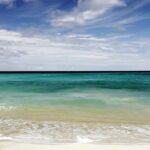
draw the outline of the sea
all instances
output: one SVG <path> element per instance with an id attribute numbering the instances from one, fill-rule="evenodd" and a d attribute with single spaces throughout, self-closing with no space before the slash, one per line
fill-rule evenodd
<path id="1" fill-rule="evenodd" d="M 76 143 L 94 143 L 99 144 L 103 143 L 112 144 L 132 144 L 137 143 L 141 144 L 146 143 L 150 143 L 150 72 L 116 72 L 76 73 L 68 72 L 66 73 L 1 73 L 0 76 L 0 141 L 8 141 L 47 144 Z"/>

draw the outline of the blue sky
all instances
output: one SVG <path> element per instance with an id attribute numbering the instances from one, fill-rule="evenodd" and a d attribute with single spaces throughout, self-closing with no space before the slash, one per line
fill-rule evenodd
<path id="1" fill-rule="evenodd" d="M 150 68 L 150 0 L 70 0 L 0 0 L 0 70 L 149 70 Z"/>

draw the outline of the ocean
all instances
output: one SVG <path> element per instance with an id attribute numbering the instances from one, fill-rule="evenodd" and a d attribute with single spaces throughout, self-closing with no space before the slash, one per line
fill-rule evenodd
<path id="1" fill-rule="evenodd" d="M 0 140 L 7 140 L 20 142 L 41 143 L 45 144 L 54 143 L 89 143 L 87 142 L 97 143 L 150 143 L 150 72 L 118 72 L 116 73 L 40 73 L 31 73 L 21 74 L 17 73 L 9 74 L 0 74 Z"/>

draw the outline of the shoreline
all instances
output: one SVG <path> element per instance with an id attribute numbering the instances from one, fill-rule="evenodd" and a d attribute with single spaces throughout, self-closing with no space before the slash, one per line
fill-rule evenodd
<path id="1" fill-rule="evenodd" d="M 0 144 L 0 150 L 32 150 L 36 149 L 37 150 L 142 150 L 149 150 L 150 148 L 150 144 L 82 144 L 78 143 L 70 144 L 53 144 L 49 145 L 41 144 L 37 144 L 21 143 L 13 142 L 1 141 Z"/>
<path id="2" fill-rule="evenodd" d="M 122 124 L 118 125 L 108 124 L 93 124 L 82 123 L 80 124 L 63 122 L 57 123 L 59 122 L 43 122 L 39 123 L 30 121 L 18 120 L 8 119 L 0 120 L 0 141 L 17 142 L 21 142 L 47 144 L 51 144 L 68 143 L 70 144 L 75 143 L 79 143 L 84 144 L 82 143 L 107 144 L 129 144 L 144 144 L 150 143 L 150 125 L 127 125 Z"/>

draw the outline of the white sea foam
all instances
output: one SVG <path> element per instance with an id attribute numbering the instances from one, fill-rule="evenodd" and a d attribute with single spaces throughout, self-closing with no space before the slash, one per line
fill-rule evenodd
<path id="1" fill-rule="evenodd" d="M 4 104 L 0 104 L 0 111 L 11 111 L 16 109 L 16 107 L 14 106 L 10 106 L 6 104 L 2 103 Z"/>
<path id="2" fill-rule="evenodd" d="M 10 137 L 0 136 L 0 141 L 12 141 L 14 139 Z"/>
<path id="3" fill-rule="evenodd" d="M 0 140 L 8 140 L 28 142 L 35 143 L 89 143 L 93 142 L 104 143 L 137 143 L 150 143 L 150 125 L 114 125 L 95 123 L 93 124 L 83 123 L 57 122 L 59 121 L 53 122 L 45 121 L 41 122 L 22 120 L 6 119 L 0 118 Z"/>
<path id="4" fill-rule="evenodd" d="M 79 144 L 83 143 L 81 144 L 86 143 L 90 143 L 94 141 L 90 139 L 89 138 L 77 136 L 77 143 L 81 143 Z"/>

